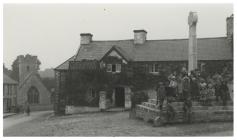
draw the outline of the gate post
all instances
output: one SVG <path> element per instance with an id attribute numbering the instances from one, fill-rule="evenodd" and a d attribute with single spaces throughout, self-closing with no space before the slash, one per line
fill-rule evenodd
<path id="1" fill-rule="evenodd" d="M 106 109 L 106 91 L 100 91 L 99 94 L 100 95 L 99 100 L 99 108 L 101 111 L 105 111 Z"/>
<path id="2" fill-rule="evenodd" d="M 129 87 L 125 87 L 125 110 L 127 110 L 131 109 L 131 89 Z"/>

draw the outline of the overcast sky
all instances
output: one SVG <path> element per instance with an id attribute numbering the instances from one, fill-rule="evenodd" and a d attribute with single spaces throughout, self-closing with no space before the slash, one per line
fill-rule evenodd
<path id="1" fill-rule="evenodd" d="M 187 20 L 189 11 L 195 11 L 198 13 L 197 36 L 202 38 L 205 37 L 217 37 L 226 36 L 226 17 L 230 16 L 233 12 L 233 5 L 229 4 L 211 4 L 207 5 L 195 4 L 174 4 L 170 5 L 158 4 L 129 4 L 123 5 L 115 4 L 111 5 L 99 4 L 90 5 L 74 4 L 9 4 L 4 5 L 3 26 L 4 30 L 3 35 L 4 46 L 3 51 L 4 55 L 2 60 L 9 69 L 12 63 L 18 55 L 25 54 L 30 54 L 37 55 L 42 64 L 40 67 L 42 69 L 56 67 L 70 57 L 75 55 L 80 43 L 80 33 L 88 32 L 93 34 L 93 40 L 112 40 L 133 39 L 133 29 L 144 29 L 148 32 L 147 37 L 148 40 L 161 39 L 169 39 L 188 38 L 188 24 Z"/>

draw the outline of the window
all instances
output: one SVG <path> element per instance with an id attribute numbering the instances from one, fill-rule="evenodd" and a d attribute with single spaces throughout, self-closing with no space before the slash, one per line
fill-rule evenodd
<path id="1" fill-rule="evenodd" d="M 91 97 L 95 98 L 96 97 L 96 93 L 94 89 L 92 87 L 91 90 Z"/>
<path id="2" fill-rule="evenodd" d="M 159 65 L 157 64 L 150 64 L 149 63 L 148 68 L 149 73 L 159 73 Z"/>
<path id="3" fill-rule="evenodd" d="M 107 72 L 112 72 L 112 64 L 107 64 Z"/>
<path id="4" fill-rule="evenodd" d="M 9 96 L 13 95 L 12 94 L 12 85 L 9 85 Z"/>
<path id="5" fill-rule="evenodd" d="M 28 92 L 27 97 L 29 105 L 30 104 L 38 104 L 39 102 L 39 94 L 38 90 L 34 87 L 31 87 Z"/>
<path id="6" fill-rule="evenodd" d="M 107 72 L 114 72 L 118 73 L 121 72 L 121 64 L 107 64 Z"/>
<path id="7" fill-rule="evenodd" d="M 121 72 L 121 64 L 116 64 L 116 72 Z"/>
<path id="8" fill-rule="evenodd" d="M 4 92 L 6 97 L 8 94 L 8 85 L 7 84 L 3 87 L 5 87 L 5 91 Z"/>
<path id="9" fill-rule="evenodd" d="M 10 86 L 9 84 L 7 88 L 8 90 L 7 94 L 9 97 L 10 93 Z"/>
<path id="10" fill-rule="evenodd" d="M 112 64 L 112 72 L 116 72 L 116 65 L 114 64 Z"/>

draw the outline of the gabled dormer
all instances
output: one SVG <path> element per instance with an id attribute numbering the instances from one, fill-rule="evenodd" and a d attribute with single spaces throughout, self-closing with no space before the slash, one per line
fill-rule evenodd
<path id="1" fill-rule="evenodd" d="M 125 65 L 127 65 L 130 60 L 131 60 L 127 55 L 122 49 L 116 46 L 113 46 L 100 60 L 100 65 L 102 68 L 106 68 L 107 73 L 108 72 L 115 73 L 120 73 L 123 69 Z"/>

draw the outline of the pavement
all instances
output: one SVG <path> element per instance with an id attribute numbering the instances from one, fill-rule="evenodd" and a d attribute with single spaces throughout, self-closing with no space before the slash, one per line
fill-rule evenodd
<path id="1" fill-rule="evenodd" d="M 17 115 L 17 113 L 4 113 L 3 116 L 3 118 L 12 117 L 10 116 Z"/>

